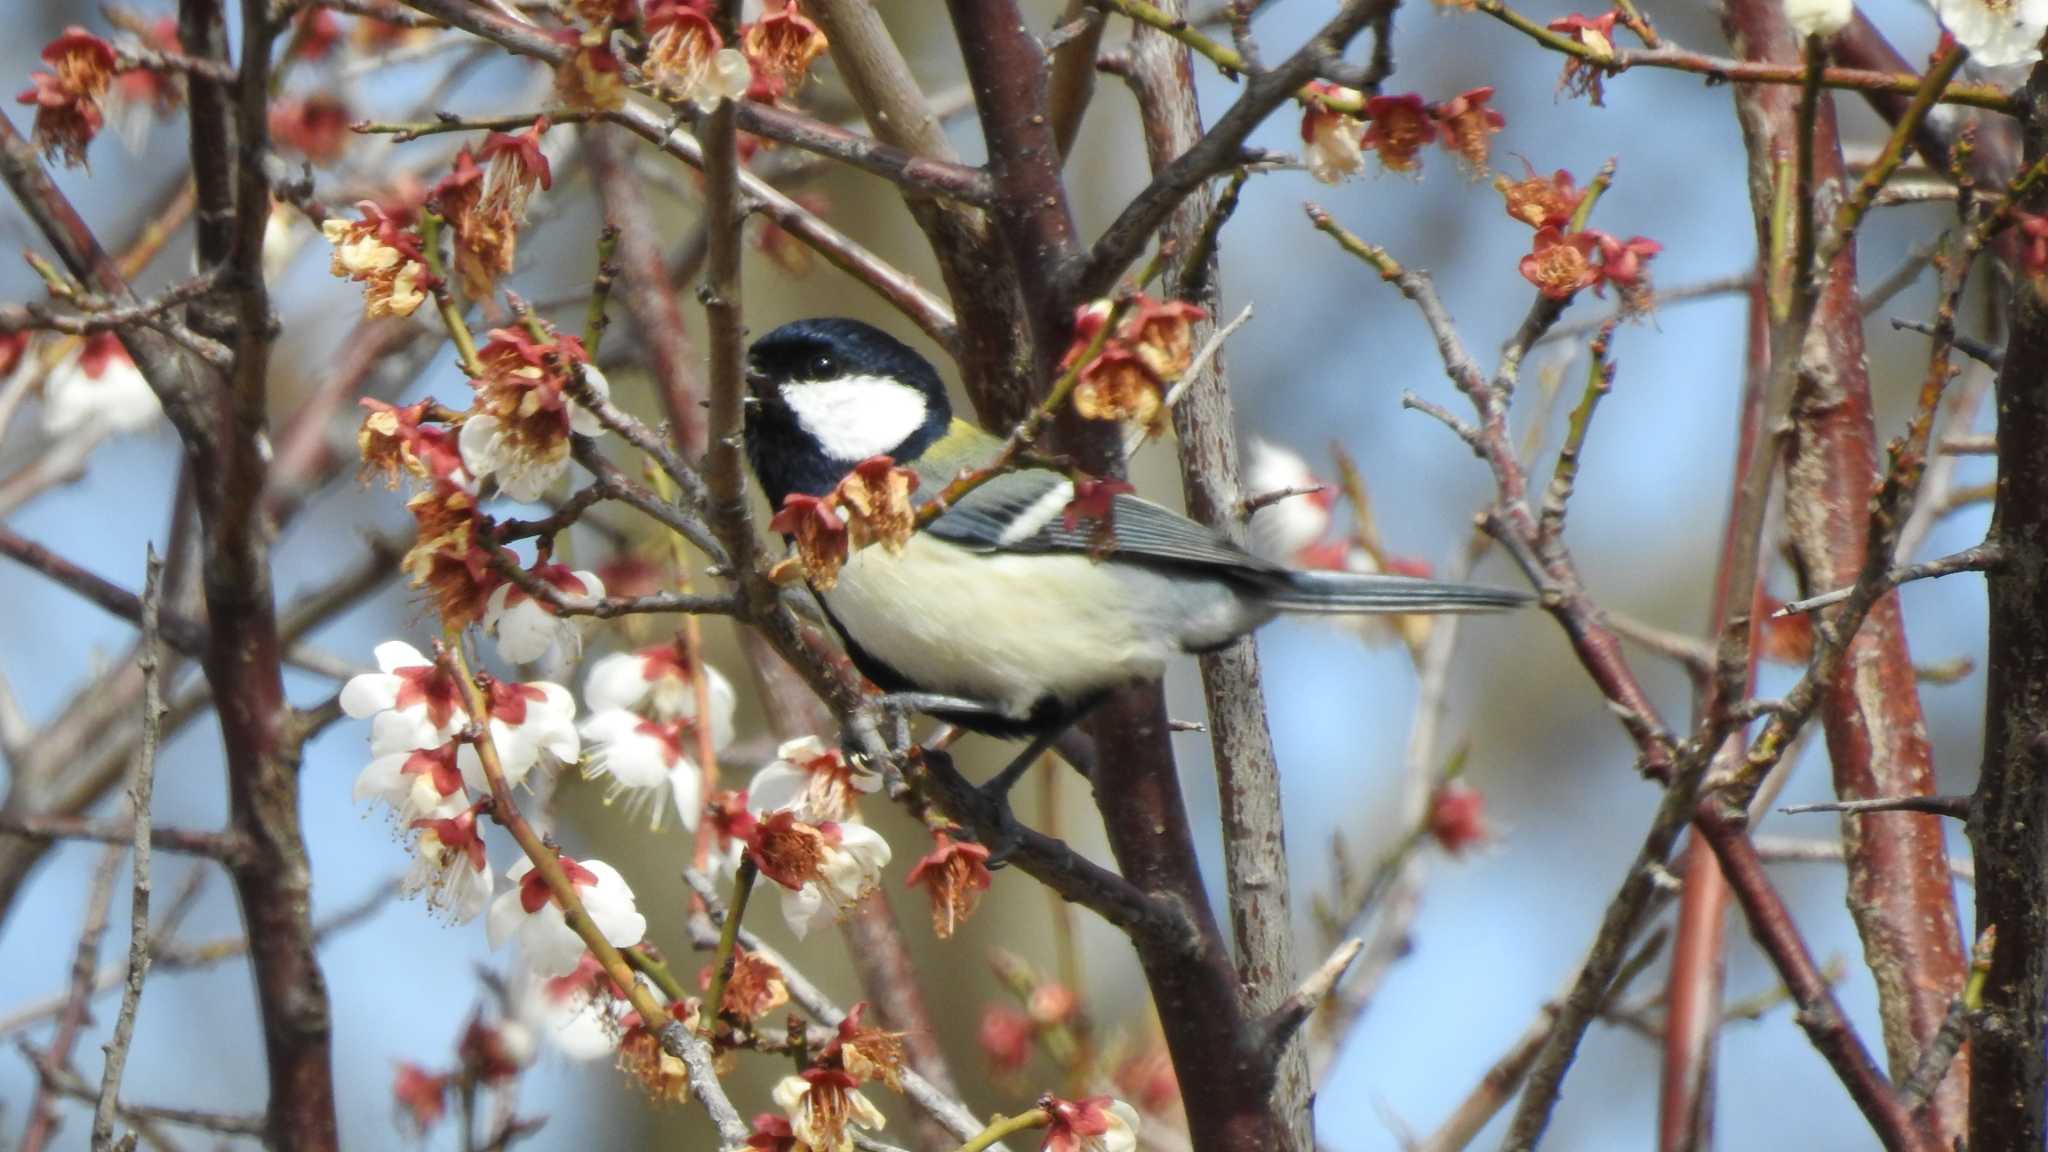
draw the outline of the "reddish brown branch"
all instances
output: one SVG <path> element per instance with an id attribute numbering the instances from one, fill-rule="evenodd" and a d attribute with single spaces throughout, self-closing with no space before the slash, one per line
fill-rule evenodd
<path id="1" fill-rule="evenodd" d="M 269 524 L 263 498 L 269 471 L 267 408 L 269 348 L 275 327 L 259 261 L 270 186 L 261 169 L 266 143 L 272 23 L 266 0 L 243 0 L 240 11 L 243 52 L 234 89 L 191 76 L 192 165 L 198 192 L 198 258 L 202 270 L 220 269 L 233 306 L 192 320 L 203 333 L 231 339 L 235 363 L 224 386 L 211 389 L 197 421 L 179 426 L 194 464 L 202 543 L 203 592 L 211 631 L 203 664 L 220 724 L 227 771 L 230 828 L 247 844 L 247 857 L 231 870 L 245 925 L 263 1028 L 269 1080 L 268 1131 L 276 1144 L 314 1152 L 338 1147 L 331 1062 L 329 1006 L 310 921 L 310 872 L 300 825 L 296 743 L 285 728 L 290 714 L 281 683 L 281 644 L 271 581 Z M 216 0 L 183 0 L 180 22 L 184 48 L 196 55 L 227 61 L 225 16 Z"/>
<path id="2" fill-rule="evenodd" d="M 1799 1009 L 1796 1020 L 1834 1069 L 1887 1150 L 1929 1148 L 1906 1108 L 1847 1021 L 1824 973 L 1816 963 L 1767 876 L 1748 835 L 1745 814 L 1716 807 L 1711 797 L 1703 806 L 1697 829 L 1713 845 L 1724 873 L 1746 915 L 1753 939 L 1765 950 Z"/>
<path id="3" fill-rule="evenodd" d="M 1859 583 L 1874 546 L 1881 549 L 1880 566 L 1889 567 L 1889 545 L 1872 539 L 1871 478 L 1879 468 L 1853 245 L 1830 238 L 1822 254 L 1834 253 L 1814 296 L 1813 335 L 1779 329 L 1773 361 L 1796 365 L 1798 383 L 1790 399 L 1790 436 L 1784 442 L 1786 528 L 1796 568 L 1810 592 Z M 1898 814 L 1844 822 L 1849 854 L 1849 905 L 1877 986 L 1891 1070 L 1902 1078 L 1938 1030 L 1967 967 L 1939 820 Z M 1836 663 L 1819 678 L 1819 706 L 1837 793 L 1844 800 L 1932 793 L 1934 785 L 1932 758 L 1896 594 L 1886 593 L 1871 605 Z M 1759 244 L 1767 247 L 1780 209 L 1769 190 L 1781 159 L 1801 144 L 1796 94 L 1782 87 L 1744 86 L 1736 95 L 1750 154 L 1750 183 Z M 1767 0 L 1733 0 L 1723 15 L 1740 56 L 1763 65 L 1800 67 L 1800 54 L 1780 6 Z M 1846 196 L 1848 187 L 1829 96 L 1822 94 L 1811 146 L 1815 202 L 1826 204 Z M 1925 1114 L 1924 1134 L 1939 1148 L 1964 1137 L 1968 1057 L 1963 1056 Z M 1806 351 L 1824 341 L 1818 365 Z M 1898 114 L 1910 125 L 1911 106 Z"/>
<path id="4" fill-rule="evenodd" d="M 1757 936 L 1773 936 L 1767 949 L 1787 986 L 1813 993 L 1816 1046 L 1842 1079 L 1887 1150 L 1920 1149 L 1919 1135 L 1833 999 L 1832 991 L 1798 937 L 1760 866 L 1737 869 L 1729 861 L 1747 849 L 1742 810 L 1724 815 L 1718 795 L 1694 803 L 1711 751 L 1734 730 L 1735 715 L 1711 716 L 1684 756 L 1673 756 L 1673 743 L 1621 651 L 1620 642 L 1585 592 L 1561 538 L 1542 539 L 1527 497 L 1528 484 L 1506 429 L 1504 395 L 1517 362 L 1504 355 L 1501 376 L 1489 384 L 1465 347 L 1426 274 L 1403 268 L 1383 251 L 1366 244 L 1311 207 L 1310 217 L 1415 302 L 1439 347 L 1448 376 L 1473 403 L 1483 420 L 1469 440 L 1494 471 L 1499 501 L 1487 524 L 1538 587 L 1545 607 L 1565 629 L 1581 662 L 1636 743 L 1647 771 L 1668 789 L 1627 878 L 1609 905 L 1596 939 L 1530 1077 L 1505 1148 L 1528 1152 L 1540 1141 L 1581 1038 L 1622 964 L 1626 942 L 1640 923 L 1665 861 L 1687 817 L 1709 838 Z M 1509 351 L 1541 337 L 1541 317 L 1557 313 L 1538 304 Z M 1845 608 L 1844 625 L 1852 629 L 1856 618 Z M 1817 670 L 1824 681 L 1827 669 L 1817 653 Z"/>
<path id="5" fill-rule="evenodd" d="M 1661 1152 L 1711 1147 L 1711 1077 L 1724 988 L 1723 952 L 1729 891 L 1711 847 L 1703 838 L 1692 841 L 1684 856 L 1682 892 L 1668 980 L 1658 1137 Z M 1753 592 L 1757 585 L 1755 536 L 1763 524 L 1743 522 L 1740 487 L 1731 494 L 1711 608 L 1714 636 L 1727 633 L 1737 585 L 1751 598 L 1743 689 L 1745 695 L 1754 689 L 1757 645 L 1761 630 Z M 1769 314 L 1761 277 L 1751 277 L 1743 397 L 1736 438 L 1736 477 L 1744 476 L 1760 447 L 1770 373 Z M 1718 682 L 1709 676 L 1700 711 L 1706 716 L 1727 705 L 1714 690 Z M 1717 758 L 1741 756 L 1745 742 L 1740 733 L 1731 735 L 1716 752 Z M 1750 557 L 1751 571 L 1738 581 L 1731 568 L 1741 554 Z M 1738 533 L 1752 536 L 1746 548 L 1737 544 Z"/>

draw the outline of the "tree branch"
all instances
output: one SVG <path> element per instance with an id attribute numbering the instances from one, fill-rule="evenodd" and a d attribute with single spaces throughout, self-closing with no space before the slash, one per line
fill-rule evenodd
<path id="1" fill-rule="evenodd" d="M 1257 1031 L 1259 1018 L 1276 1019 L 1290 1002 L 1296 971 L 1280 775 L 1267 722 L 1257 647 L 1248 636 L 1199 661 L 1222 821 L 1226 887 L 1242 1009 Z M 1187 510 L 1192 517 L 1242 544 L 1246 529 L 1234 405 L 1221 351 L 1190 372 L 1185 392 L 1172 408 Z M 1187 48 L 1167 34 L 1145 27 L 1132 36 L 1125 76 L 1136 96 L 1150 167 L 1160 173 L 1201 139 L 1201 121 Z M 1269 1062 L 1276 1080 L 1272 1106 L 1286 1137 L 1282 1147 L 1309 1152 L 1315 1145 L 1310 1107 L 1312 1092 L 1306 1045 L 1291 1043 L 1298 1024 L 1267 1030 L 1259 1055 Z M 1215 249 L 1199 243 L 1212 212 L 1205 186 L 1180 202 L 1161 228 L 1161 243 L 1201 261 L 1184 265 L 1168 287 L 1215 317 L 1222 298 Z M 1197 323 L 1193 342 L 1200 347 L 1216 329 L 1213 318 Z M 1180 0 L 1164 0 L 1168 14 L 1180 14 Z M 1333 985 L 1350 958 L 1330 975 Z"/>
<path id="2" fill-rule="evenodd" d="M 1150 185 L 1127 205 L 1093 245 L 1075 278 L 1073 300 L 1084 300 L 1106 294 L 1180 204 L 1213 177 L 1237 165 L 1248 137 L 1316 75 L 1323 62 L 1340 54 L 1355 35 L 1392 8 L 1394 0 L 1346 0 L 1340 9 L 1311 39 L 1280 65 L 1251 77 L 1233 106 L 1195 143 L 1155 177 Z"/>
<path id="3" fill-rule="evenodd" d="M 2015 1152 L 2048 1143 L 2048 1055 L 2038 1041 L 2048 1023 L 2048 910 L 2048 800 L 2048 746 L 2041 743 L 2041 701 L 2048 698 L 2048 478 L 2048 397 L 2038 385 L 2048 365 L 2048 299 L 2032 276 L 2020 275 L 2012 280 L 2006 358 L 1996 378 L 1998 481 L 1992 515 L 1992 536 L 2008 560 L 1987 572 L 1989 629 L 1982 761 L 1968 830 L 1976 872 L 1976 927 L 1979 933 L 1995 926 L 2004 946 L 1996 949 L 1982 994 L 1988 1026 L 1977 1028 L 1970 1050 L 1970 1147 L 1977 1152 Z M 2032 166 L 2048 155 L 2048 67 L 2036 65 L 2025 89 L 2024 165 Z M 2021 203 L 2029 211 L 2048 211 L 2048 191 L 2036 184 Z"/>
<path id="4" fill-rule="evenodd" d="M 150 900 L 151 896 L 152 796 L 163 709 L 160 675 L 159 626 L 162 592 L 162 563 L 152 547 L 146 553 L 146 570 L 142 609 L 142 649 L 139 661 L 144 676 L 142 743 L 128 790 L 127 805 L 133 826 L 131 858 L 132 886 L 130 938 L 123 993 L 111 1039 L 107 1044 L 92 1126 L 92 1147 L 101 1149 L 111 1145 L 120 1086 L 132 1039 L 137 1009 L 151 960 Z"/>

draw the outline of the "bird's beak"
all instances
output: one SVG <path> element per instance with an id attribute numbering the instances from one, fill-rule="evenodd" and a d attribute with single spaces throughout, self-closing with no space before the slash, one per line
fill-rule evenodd
<path id="1" fill-rule="evenodd" d="M 748 395 L 740 398 L 740 403 L 743 410 L 750 411 L 759 409 L 764 402 L 756 396 Z M 708 410 L 711 406 L 711 402 L 708 398 L 699 402 L 700 407 Z"/>

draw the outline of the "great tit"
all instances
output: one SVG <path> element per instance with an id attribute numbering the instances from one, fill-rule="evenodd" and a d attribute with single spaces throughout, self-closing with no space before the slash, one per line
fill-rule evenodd
<path id="1" fill-rule="evenodd" d="M 1026 467 L 999 475 L 960 499 L 895 553 L 879 546 L 856 550 L 819 599 L 858 669 L 878 686 L 957 726 L 1004 738 L 1032 736 L 1038 749 L 1116 688 L 1159 679 L 1171 657 L 1216 650 L 1283 613 L 1332 614 L 1472 612 L 1507 608 L 1527 601 L 1520 592 L 1383 575 L 1291 570 L 1251 554 L 1220 534 L 1160 505 L 1120 493 L 1101 522 L 1078 522 L 1067 514 L 1075 484 L 1058 470 Z M 859 463 L 886 455 L 918 475 L 917 500 L 928 500 L 963 471 L 990 464 L 1004 442 L 952 414 L 944 383 L 928 359 L 885 333 L 853 319 L 823 318 L 785 324 L 753 343 L 748 355 L 745 442 L 750 464 L 773 507 L 792 494 L 823 496 Z"/>

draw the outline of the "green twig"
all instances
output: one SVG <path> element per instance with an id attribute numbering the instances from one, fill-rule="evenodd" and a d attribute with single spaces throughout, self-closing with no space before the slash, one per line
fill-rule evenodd
<path id="1" fill-rule="evenodd" d="M 476 380 L 483 375 L 474 340 L 453 294 L 440 248 L 440 234 L 444 222 L 438 214 L 423 211 L 420 215 L 419 230 L 422 252 L 431 281 L 431 289 L 441 318 L 457 351 L 458 361 L 466 375 Z"/>
<path id="2" fill-rule="evenodd" d="M 1014 1117 L 995 1116 L 984 1130 L 960 1145 L 956 1152 L 984 1152 L 994 1146 L 1006 1137 L 1034 1129 L 1047 1127 L 1052 1121 L 1051 1113 L 1042 1108 L 1035 1108 Z"/>
<path id="3" fill-rule="evenodd" d="M 723 924 L 713 964 L 713 975 L 706 997 L 704 1010 L 700 1015 L 707 1037 L 716 1038 L 717 1023 L 722 1013 L 724 993 L 734 970 L 740 927 L 758 871 L 752 859 L 742 859 L 735 876 L 733 892 Z"/>
<path id="4" fill-rule="evenodd" d="M 1909 153 L 1912 138 L 1934 108 L 1967 57 L 1967 51 L 1958 44 L 1951 43 L 1930 68 L 1903 115 L 1899 117 L 1878 158 L 1867 170 L 1851 195 L 1837 207 L 1831 233 L 1817 251 L 1816 263 L 1824 268 L 1851 241 L 1860 222 Z M 1808 274 L 1822 275 L 1817 268 Z"/>

